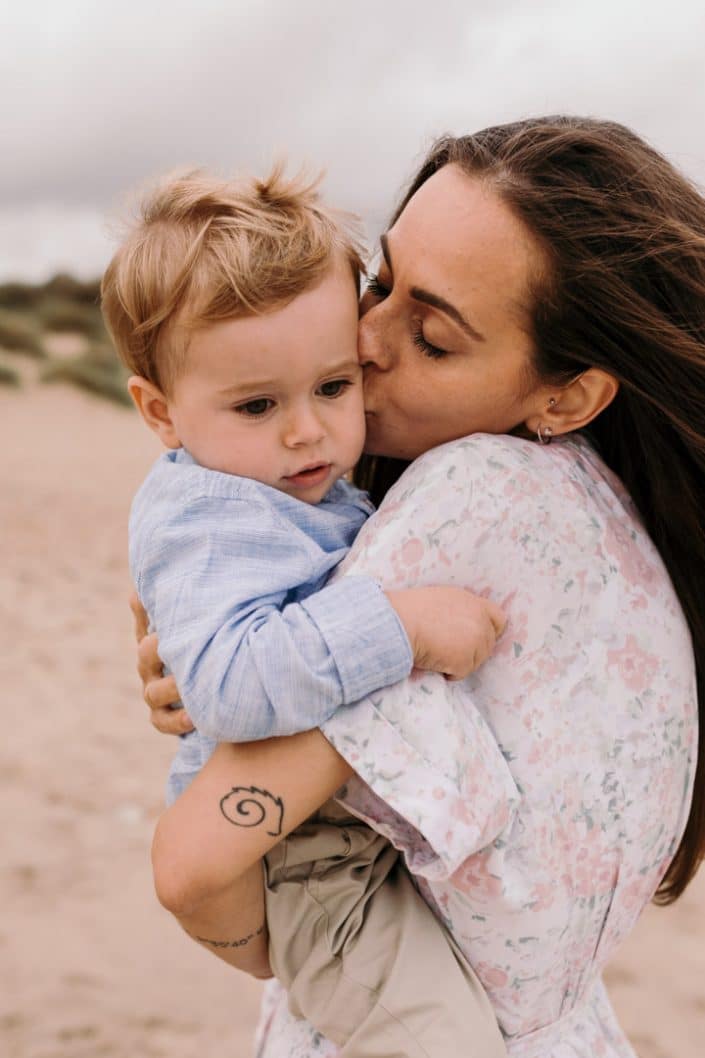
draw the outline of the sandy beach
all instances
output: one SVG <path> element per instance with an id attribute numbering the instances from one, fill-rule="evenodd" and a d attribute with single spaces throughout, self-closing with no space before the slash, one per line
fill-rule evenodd
<path id="1" fill-rule="evenodd" d="M 227 968 L 191 943 L 158 905 L 151 886 L 149 847 L 173 744 L 149 727 L 135 674 L 131 621 L 127 607 L 126 518 L 131 496 L 159 449 L 133 413 L 62 385 L 37 385 L 27 382 L 17 391 L 0 389 L 0 420 L 6 457 L 0 501 L 3 559 L 0 575 L 0 611 L 4 631 L 0 651 L 5 723 L 0 758 L 3 851 L 0 872 L 0 1056 L 17 1058 L 249 1058 L 260 985 Z M 705 876 L 702 872 L 683 899 L 669 909 L 650 908 L 608 972 L 608 984 L 613 1000 L 640 1058 L 701 1058 L 705 1051 Z"/>

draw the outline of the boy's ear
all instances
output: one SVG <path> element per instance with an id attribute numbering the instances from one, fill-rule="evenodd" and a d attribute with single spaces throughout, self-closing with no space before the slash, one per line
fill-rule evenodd
<path id="1" fill-rule="evenodd" d="M 148 427 L 154 431 L 166 447 L 174 449 L 182 446 L 170 415 L 169 405 L 166 397 L 158 387 L 143 377 L 134 375 L 129 378 L 127 383 L 128 391 L 135 405 Z"/>

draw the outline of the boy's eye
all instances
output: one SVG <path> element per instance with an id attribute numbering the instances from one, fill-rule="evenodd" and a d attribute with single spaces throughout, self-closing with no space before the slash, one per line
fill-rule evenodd
<path id="1" fill-rule="evenodd" d="M 240 405 L 236 406 L 235 411 L 240 414 L 251 417 L 258 417 L 263 415 L 273 407 L 274 403 L 271 399 L 265 398 L 257 398 Z"/>
<path id="2" fill-rule="evenodd" d="M 323 396 L 329 398 L 334 398 L 340 396 L 351 384 L 350 380 L 344 379 L 337 379 L 322 383 L 319 388 L 318 392 Z"/>

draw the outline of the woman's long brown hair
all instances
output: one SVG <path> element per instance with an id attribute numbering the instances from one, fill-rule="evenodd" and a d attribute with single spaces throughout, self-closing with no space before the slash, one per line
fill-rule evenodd
<path id="1" fill-rule="evenodd" d="M 696 661 L 700 725 L 705 734 L 705 351 L 705 198 L 662 156 L 625 127 L 612 123 L 571 117 L 549 117 L 488 128 L 472 136 L 442 139 L 433 146 L 395 215 L 427 179 L 448 163 L 488 182 L 544 249 L 549 268 L 536 280 L 533 292 L 534 363 L 538 377 L 555 384 L 565 383 L 590 366 L 600 367 L 620 380 L 619 394 L 587 430 L 603 459 L 624 482 L 668 570 L 690 628 Z M 685 833 L 656 895 L 657 903 L 670 903 L 682 894 L 705 854 L 705 737 L 699 739 L 694 795 Z M 356 477 L 378 503 L 406 464 L 391 459 L 364 457 Z"/>

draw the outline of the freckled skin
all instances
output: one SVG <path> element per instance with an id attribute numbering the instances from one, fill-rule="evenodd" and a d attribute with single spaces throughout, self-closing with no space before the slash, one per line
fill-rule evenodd
<path id="1" fill-rule="evenodd" d="M 528 384 L 531 347 L 528 325 L 522 306 L 528 303 L 528 281 L 542 260 L 541 252 L 523 226 L 493 192 L 450 165 L 433 175 L 417 192 L 387 235 L 392 270 L 384 260 L 378 270 L 379 290 L 363 296 L 359 336 L 360 357 L 365 373 L 365 404 L 368 415 L 367 452 L 410 460 L 440 444 L 474 432 L 507 433 L 519 426 L 548 399 L 544 386 Z M 476 341 L 443 312 L 412 297 L 413 288 L 421 288 L 451 303 L 484 339 Z M 426 340 L 445 354 L 431 357 L 417 344 Z"/>

